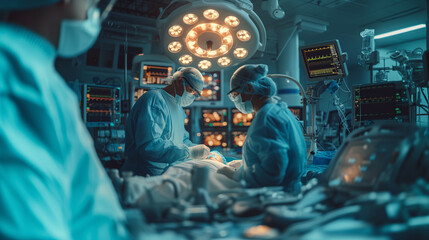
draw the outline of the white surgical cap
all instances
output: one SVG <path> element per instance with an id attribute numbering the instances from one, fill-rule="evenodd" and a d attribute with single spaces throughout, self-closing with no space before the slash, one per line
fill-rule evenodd
<path id="1" fill-rule="evenodd" d="M 271 97 L 277 93 L 277 87 L 273 80 L 266 76 L 268 72 L 268 66 L 264 64 L 248 64 L 242 66 L 235 71 L 231 78 L 230 84 L 231 90 L 237 88 L 236 91 L 241 92 L 248 94 L 261 95 L 267 97 Z M 253 88 L 253 92 L 250 92 L 246 85 L 250 84 Z"/>
<path id="2" fill-rule="evenodd" d="M 37 8 L 53 4 L 59 1 L 60 0 L 3 0 L 1 1 L 0 2 L 0 11 L 10 11 L 23 10 Z"/>
<path id="3" fill-rule="evenodd" d="M 200 93 L 202 92 L 204 84 L 203 77 L 199 70 L 195 68 L 191 67 L 180 67 L 173 75 L 173 81 L 176 80 L 179 76 L 186 78 L 189 82 L 190 83 L 192 88 Z"/>

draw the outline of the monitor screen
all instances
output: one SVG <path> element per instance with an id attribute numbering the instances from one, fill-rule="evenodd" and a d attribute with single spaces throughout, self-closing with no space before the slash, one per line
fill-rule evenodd
<path id="1" fill-rule="evenodd" d="M 120 87 L 109 86 L 91 85 L 83 84 L 83 97 L 82 106 L 84 122 L 86 122 L 88 126 L 94 127 L 111 126 L 120 123 Z"/>
<path id="2" fill-rule="evenodd" d="M 212 108 L 204 108 L 200 110 L 202 115 L 201 122 L 201 126 L 204 127 L 208 128 L 219 127 L 227 127 L 228 125 L 228 117 L 227 112 L 229 111 L 225 108 L 216 109 Z"/>
<path id="3" fill-rule="evenodd" d="M 346 77 L 348 74 L 347 69 L 345 64 L 342 60 L 341 51 L 338 40 L 334 40 L 336 41 L 332 41 L 308 46 L 300 47 L 300 52 L 305 65 L 306 69 L 307 76 L 310 81 L 317 81 L 339 79 Z"/>
<path id="4" fill-rule="evenodd" d="M 163 85 L 167 85 L 168 83 L 165 79 L 170 76 L 172 75 L 172 70 L 173 70 L 172 66 L 164 66 L 150 65 L 142 64 L 143 73 L 142 80 L 141 84 L 145 85 L 150 84 Z"/>
<path id="5" fill-rule="evenodd" d="M 246 127 L 250 126 L 252 121 L 254 117 L 254 113 L 245 114 L 240 112 L 238 109 L 234 108 L 231 109 L 232 122 L 232 126 L 235 127 Z"/>
<path id="6" fill-rule="evenodd" d="M 364 121 L 387 120 L 393 120 L 401 122 L 409 122 L 410 118 L 410 112 L 409 99 L 407 95 L 406 89 L 402 82 L 398 81 L 399 82 L 390 82 L 386 83 L 355 86 L 353 91 L 354 95 L 353 115 L 354 125 Z"/>
<path id="7" fill-rule="evenodd" d="M 234 148 L 242 148 L 242 147 L 244 144 L 245 139 L 247 135 L 247 131 L 234 131 L 234 129 L 231 133 L 231 139 L 232 137 L 231 143 L 231 147 Z"/>
<path id="8" fill-rule="evenodd" d="M 302 121 L 303 121 L 302 107 L 289 107 L 290 111 L 296 116 L 297 120 Z"/>
<path id="9" fill-rule="evenodd" d="M 397 146 L 399 142 L 397 139 L 371 139 L 370 144 L 366 140 L 351 142 L 343 148 L 335 162 L 335 166 L 329 176 L 329 185 L 334 186 L 348 186 L 369 188 L 373 187 L 380 175 L 386 168 L 389 164 L 392 158 L 392 152 Z"/>
<path id="10" fill-rule="evenodd" d="M 134 91 L 134 103 L 137 102 L 138 99 L 144 94 L 150 90 L 149 88 L 135 88 Z"/>
<path id="11" fill-rule="evenodd" d="M 204 82 L 204 88 L 202 92 L 200 97 L 199 97 L 194 101 L 220 101 L 221 99 L 221 73 L 220 71 L 216 71 L 214 72 L 201 72 L 203 76 Z"/>
<path id="12" fill-rule="evenodd" d="M 209 147 L 220 147 L 224 148 L 228 147 L 228 143 L 227 132 L 225 131 L 202 131 L 201 135 L 202 143 Z"/>

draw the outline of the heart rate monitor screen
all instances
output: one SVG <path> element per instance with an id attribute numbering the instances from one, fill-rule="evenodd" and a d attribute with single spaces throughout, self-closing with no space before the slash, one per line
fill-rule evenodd
<path id="1" fill-rule="evenodd" d="M 410 119 L 410 110 L 409 99 L 407 95 L 407 91 L 402 82 L 391 82 L 387 83 L 356 86 L 354 89 L 354 103 L 353 108 L 354 118 L 353 119 L 356 124 L 362 121 L 377 120 L 394 120 L 402 122 L 408 122 Z"/>
<path id="2" fill-rule="evenodd" d="M 172 75 L 172 67 L 170 66 L 162 66 L 148 65 L 144 65 L 143 68 L 143 74 L 142 83 L 143 85 L 150 84 L 155 84 L 160 85 L 158 84 L 165 85 L 169 83 L 164 79 Z"/>
<path id="3" fill-rule="evenodd" d="M 345 66 L 341 59 L 341 54 L 338 41 L 334 41 L 330 42 L 324 43 L 310 46 L 300 47 L 301 54 L 303 58 L 306 68 L 307 75 L 310 81 L 330 80 L 335 79 L 339 79 L 343 78 L 347 75 L 347 71 Z"/>

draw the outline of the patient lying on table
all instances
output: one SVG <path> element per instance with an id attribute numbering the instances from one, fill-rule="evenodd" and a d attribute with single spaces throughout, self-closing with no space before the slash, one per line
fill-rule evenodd
<path id="1" fill-rule="evenodd" d="M 125 179 L 121 193 L 122 200 L 125 206 L 139 206 L 147 204 L 152 201 L 159 202 L 166 201 L 170 201 L 177 197 L 182 199 L 190 196 L 192 192 L 192 183 L 191 179 L 192 173 L 193 166 L 207 167 L 209 175 L 208 178 L 208 192 L 213 192 L 232 189 L 235 188 L 241 188 L 240 183 L 216 172 L 226 166 L 236 169 L 241 166 L 241 160 L 235 160 L 229 163 L 225 164 L 221 154 L 216 153 L 203 160 L 191 160 L 179 163 L 169 168 L 165 173 L 160 176 L 146 177 L 136 176 L 125 178 Z"/>

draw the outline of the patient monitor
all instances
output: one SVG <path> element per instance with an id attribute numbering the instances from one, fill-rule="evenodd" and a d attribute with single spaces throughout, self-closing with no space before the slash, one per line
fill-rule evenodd
<path id="1" fill-rule="evenodd" d="M 414 125 L 408 124 L 396 124 L 386 123 L 384 124 L 376 124 L 366 128 L 354 131 L 348 138 L 337 153 L 325 172 L 324 179 L 325 183 L 331 188 L 347 191 L 379 191 L 383 190 L 394 191 L 402 191 L 401 186 L 410 184 L 414 182 L 419 178 L 429 179 L 429 143 L 428 136 L 424 134 L 423 130 Z"/>

